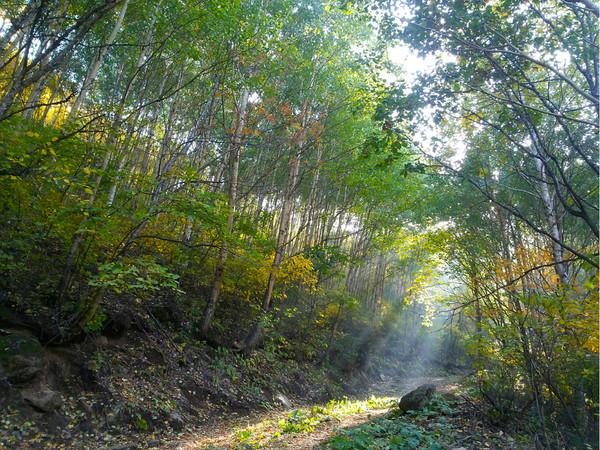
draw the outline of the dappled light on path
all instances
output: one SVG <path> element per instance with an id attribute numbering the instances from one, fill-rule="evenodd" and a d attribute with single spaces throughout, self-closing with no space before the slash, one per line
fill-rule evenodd
<path id="1" fill-rule="evenodd" d="M 179 442 L 175 448 L 183 450 L 244 448 L 244 444 L 249 448 L 288 449 L 308 449 L 317 448 L 340 430 L 355 427 L 383 416 L 392 409 L 403 395 L 422 384 L 429 383 L 435 384 L 440 392 L 451 392 L 457 389 L 459 377 L 426 377 L 399 379 L 390 379 L 369 386 L 354 399 L 334 401 L 321 405 L 304 405 L 285 411 L 270 411 L 260 414 L 252 414 L 246 417 L 234 419 L 227 418 L 204 430 Z"/>

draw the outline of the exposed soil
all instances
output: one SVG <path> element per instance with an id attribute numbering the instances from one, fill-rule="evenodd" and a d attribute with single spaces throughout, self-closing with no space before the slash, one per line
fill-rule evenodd
<path id="1" fill-rule="evenodd" d="M 259 448 L 297 450 L 322 449 L 328 440 L 342 431 L 354 428 L 390 413 L 390 408 L 383 408 L 372 408 L 366 411 L 354 414 L 342 415 L 338 418 L 322 422 L 312 431 L 293 433 L 285 433 L 278 435 L 277 422 L 288 417 L 289 411 L 273 411 L 261 414 L 252 414 L 244 418 L 225 419 L 211 427 L 205 427 L 185 436 L 180 440 L 168 443 L 164 448 L 181 450 L 204 449 L 239 449 L 254 448 L 240 443 L 239 432 L 250 428 L 266 436 L 266 443 Z M 535 448 L 528 437 L 518 434 L 515 429 L 510 433 L 490 423 L 485 419 L 479 406 L 463 394 L 462 376 L 427 377 L 391 378 L 372 384 L 356 395 L 356 399 L 365 399 L 372 396 L 387 397 L 398 399 L 421 384 L 430 383 L 436 385 L 436 391 L 452 401 L 455 411 L 446 419 L 453 427 L 453 433 L 442 447 L 457 450 L 474 450 L 487 449 L 510 450 Z M 431 429 L 437 425 L 427 417 L 412 416 L 408 419 L 425 429 Z M 310 409 L 308 404 L 295 406 Z"/>
<path id="2" fill-rule="evenodd" d="M 0 375 L 0 449 L 74 449 L 78 450 L 168 448 L 189 435 L 202 436 L 209 430 L 225 429 L 237 420 L 251 420 L 269 410 L 281 409 L 280 394 L 294 402 L 315 402 L 340 395 L 341 387 L 328 377 L 326 373 L 306 364 L 285 360 L 276 360 L 260 350 L 249 363 L 232 354 L 224 354 L 204 345 L 184 345 L 157 329 L 148 332 L 130 331 L 126 337 L 106 338 L 102 336 L 94 341 L 63 347 L 44 347 L 41 355 L 43 367 L 35 377 L 24 383 L 9 383 Z M 49 388 L 61 400 L 59 406 L 51 411 L 40 411 L 26 401 L 26 392 L 42 392 Z"/>
<path id="3" fill-rule="evenodd" d="M 391 403 L 375 402 L 364 411 L 331 415 L 320 421 L 311 430 L 282 433 L 278 423 L 296 409 L 310 410 L 312 406 L 325 404 L 328 400 L 343 398 L 342 384 L 352 385 L 350 400 L 365 400 L 371 397 L 398 399 L 421 384 L 434 383 L 438 391 L 455 398 L 456 413 L 448 418 L 456 427 L 454 448 L 472 449 L 487 448 L 509 449 L 522 448 L 510 435 L 486 422 L 480 408 L 467 398 L 462 398 L 461 376 L 402 376 L 400 369 L 390 371 L 394 376 L 381 375 L 379 380 L 369 383 L 363 374 L 355 380 L 331 379 L 329 374 L 313 366 L 288 360 L 278 360 L 259 352 L 249 361 L 202 346 L 191 346 L 163 338 L 158 329 L 151 332 L 129 332 L 126 338 L 103 338 L 66 348 L 43 348 L 43 370 L 27 384 L 1 383 L 0 449 L 54 449 L 133 450 L 153 448 L 178 450 L 248 448 L 240 444 L 240 432 L 250 429 L 262 433 L 261 448 L 298 450 L 317 448 L 342 430 L 359 426 L 387 414 Z M 24 392 L 50 389 L 62 399 L 60 406 L 50 412 L 37 410 L 27 403 Z M 418 423 L 426 428 L 434 424 Z"/>
<path id="4" fill-rule="evenodd" d="M 183 450 L 202 449 L 228 449 L 238 447 L 237 435 L 238 431 L 251 425 L 269 421 L 274 423 L 286 417 L 287 411 L 278 411 L 259 414 L 255 414 L 242 418 L 224 421 L 214 426 L 198 430 L 197 434 L 187 436 L 179 442 L 171 443 L 169 447 Z M 319 424 L 319 427 L 312 432 L 300 433 L 287 433 L 269 443 L 265 448 L 272 449 L 315 449 L 342 429 L 354 427 L 370 421 L 387 413 L 389 408 L 382 409 L 372 409 L 364 412 L 342 416 L 339 420 L 333 420 Z M 422 384 L 429 383 L 435 384 L 438 392 L 453 393 L 458 390 L 460 377 L 431 377 L 399 378 L 389 378 L 371 385 L 355 398 L 361 399 L 373 396 L 390 397 L 399 399 L 403 395 Z"/>

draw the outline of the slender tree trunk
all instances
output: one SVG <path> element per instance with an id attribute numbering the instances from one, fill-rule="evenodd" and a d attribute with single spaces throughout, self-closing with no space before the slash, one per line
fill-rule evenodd
<path id="1" fill-rule="evenodd" d="M 40 123 L 44 124 L 46 123 L 47 117 L 50 111 L 53 106 L 53 103 L 57 93 L 58 87 L 55 87 L 55 88 L 51 90 L 50 96 L 48 100 L 48 102 L 44 109 L 44 111 L 40 119 Z"/>
<path id="2" fill-rule="evenodd" d="M 9 86 L 0 100 L 0 122 L 10 116 L 9 112 L 17 96 L 27 88 L 51 73 L 59 69 L 64 62 L 71 56 L 76 47 L 80 45 L 91 28 L 97 23 L 121 1 L 119 0 L 106 0 L 97 6 L 86 11 L 69 30 L 53 40 L 47 48 L 29 61 L 27 57 L 29 52 L 25 51 L 25 63 L 16 75 L 12 77 Z M 35 19 L 31 27 L 35 26 Z M 54 56 L 48 58 L 49 53 Z"/>
<path id="3" fill-rule="evenodd" d="M 319 183 L 321 164 L 322 150 L 320 145 L 317 149 L 316 164 L 315 173 L 312 180 L 311 185 L 308 201 L 308 204 L 306 216 L 306 224 L 304 244 L 305 247 L 310 247 L 311 243 L 311 225 L 314 220 L 316 206 L 315 206 L 317 195 L 317 188 Z"/>
<path id="4" fill-rule="evenodd" d="M 304 145 L 307 130 L 308 108 L 308 100 L 305 100 L 302 110 L 302 121 L 300 135 L 297 140 L 295 155 L 290 159 L 289 166 L 288 179 L 284 196 L 275 253 L 262 303 L 262 313 L 263 319 L 268 314 L 277 277 L 277 272 L 282 261 L 287 243 L 293 206 L 293 202 L 299 174 L 300 162 Z M 245 339 L 242 347 L 243 353 L 249 353 L 255 348 L 261 338 L 262 332 L 262 317 L 254 325 Z"/>
<path id="5" fill-rule="evenodd" d="M 548 181 L 546 171 L 542 161 L 536 158 L 535 161 L 540 174 L 540 181 L 539 185 L 542 201 L 546 215 L 551 234 L 554 239 L 552 243 L 552 250 L 555 263 L 554 268 L 562 283 L 569 283 L 568 270 L 564 261 L 564 252 L 563 247 L 558 243 L 562 241 L 562 236 L 554 199 L 551 194 L 548 185 Z"/>
<path id="6" fill-rule="evenodd" d="M 6 62 L 9 58 L 12 48 L 11 42 L 18 41 L 24 30 L 31 26 L 35 18 L 40 12 L 45 2 L 42 0 L 36 0 L 29 2 L 20 15 L 11 23 L 11 27 L 4 35 L 0 37 L 0 70 L 4 69 Z"/>
<path id="7" fill-rule="evenodd" d="M 92 60 L 89 66 L 81 89 L 71 109 L 68 120 L 73 120 L 76 116 L 79 109 L 85 103 L 87 96 L 97 77 L 101 65 L 110 47 L 113 43 L 121 27 L 129 4 L 129 0 L 124 0 L 123 4 L 121 8 L 116 22 L 109 35 L 106 40 L 102 43 L 100 48 Z"/>
<path id="8" fill-rule="evenodd" d="M 205 151 L 209 144 L 212 138 L 217 105 L 217 95 L 221 87 L 221 75 L 217 76 L 209 104 L 206 114 L 205 120 L 203 124 L 204 129 L 201 133 L 201 138 L 197 150 L 194 155 L 193 159 L 196 164 L 200 164 L 200 162 L 204 156 Z M 188 217 L 187 220 L 184 233 L 184 239 L 188 242 L 191 240 L 194 221 L 192 217 Z M 199 179 L 203 176 L 199 171 L 198 177 Z"/>
<path id="9" fill-rule="evenodd" d="M 238 109 L 236 123 L 229 150 L 229 172 L 228 195 L 228 215 L 225 235 L 220 247 L 215 269 L 215 273 L 212 285 L 210 297 L 204 311 L 200 329 L 202 336 L 207 337 L 216 309 L 222 287 L 226 259 L 228 248 L 227 242 L 233 229 L 237 197 L 238 183 L 238 178 L 241 144 L 243 137 L 243 131 L 246 122 L 249 93 L 248 89 L 244 88 L 241 94 Z"/>
<path id="10" fill-rule="evenodd" d="M 58 294 L 59 305 L 63 301 L 67 294 L 70 287 L 80 245 L 85 241 L 86 234 L 78 231 L 90 220 L 90 216 L 86 216 L 80 223 L 75 234 L 70 248 L 68 254 L 63 274 L 59 283 Z M 88 204 L 91 208 L 96 201 L 103 175 L 107 168 L 110 160 L 110 152 L 107 151 L 103 160 L 100 171 L 95 180 L 94 187 L 88 200 Z"/>

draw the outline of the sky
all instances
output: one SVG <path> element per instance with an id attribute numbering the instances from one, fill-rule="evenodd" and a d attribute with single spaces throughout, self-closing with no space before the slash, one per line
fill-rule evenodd
<path id="1" fill-rule="evenodd" d="M 455 57 L 449 53 L 431 54 L 422 56 L 405 44 L 391 46 L 388 50 L 388 57 L 391 62 L 398 67 L 398 72 L 394 73 L 386 71 L 381 74 L 388 83 L 394 83 L 400 80 L 404 81 L 408 87 L 414 85 L 420 75 L 431 73 L 440 65 L 455 61 Z M 433 108 L 421 110 L 424 120 L 415 131 L 415 139 L 428 155 L 437 155 L 441 154 L 441 149 L 435 149 L 434 138 L 444 135 L 433 120 Z M 449 159 L 452 164 L 459 165 L 466 153 L 466 146 L 464 140 L 455 137 L 452 141 L 445 143 L 444 152 L 450 147 L 454 152 L 454 156 Z"/>
<path id="2" fill-rule="evenodd" d="M 393 46 L 388 49 L 388 56 L 391 62 L 400 67 L 402 71 L 402 78 L 410 85 L 414 83 L 420 74 L 432 72 L 436 68 L 437 58 L 431 54 L 424 57 L 419 56 L 415 51 L 405 44 L 402 44 Z M 383 74 L 387 81 L 392 82 L 398 81 L 400 75 L 387 72 Z"/>

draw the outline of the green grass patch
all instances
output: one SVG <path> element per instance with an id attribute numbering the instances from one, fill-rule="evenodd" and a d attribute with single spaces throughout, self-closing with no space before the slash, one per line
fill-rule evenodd
<path id="1" fill-rule="evenodd" d="M 444 416 L 453 412 L 451 405 L 441 396 L 435 395 L 430 404 L 426 407 L 418 411 L 412 411 L 406 414 L 393 412 L 385 417 L 380 418 L 351 429 L 343 430 L 324 444 L 324 448 L 334 450 L 353 450 L 368 449 L 389 450 L 428 449 L 432 450 L 445 448 L 444 437 L 450 435 L 454 430 L 454 425 L 448 423 Z"/>
<path id="2" fill-rule="evenodd" d="M 346 398 L 339 400 L 334 400 L 322 405 L 316 405 L 311 408 L 304 408 L 292 410 L 278 421 L 264 421 L 238 431 L 236 437 L 241 448 L 260 448 L 277 438 L 285 434 L 302 433 L 313 433 L 323 422 L 336 421 L 341 421 L 344 416 L 366 413 L 372 411 L 390 408 L 397 402 L 397 398 L 385 397 L 371 397 L 365 400 L 351 400 Z"/>

